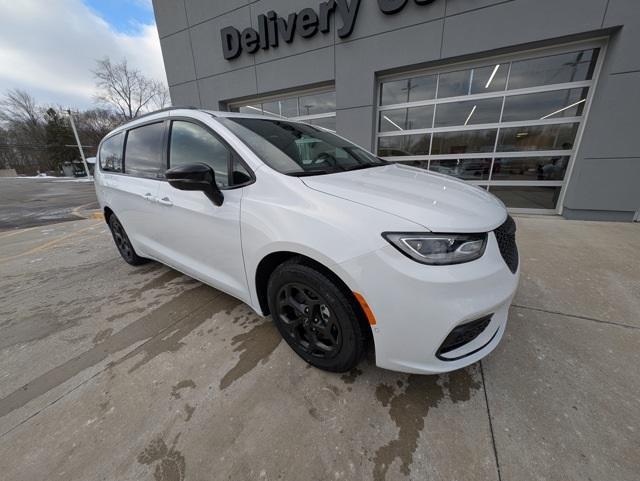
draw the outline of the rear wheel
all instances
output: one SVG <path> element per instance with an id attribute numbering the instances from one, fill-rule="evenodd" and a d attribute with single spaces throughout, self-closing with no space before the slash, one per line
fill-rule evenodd
<path id="1" fill-rule="evenodd" d="M 113 213 L 109 219 L 109 226 L 115 243 L 122 258 L 131 265 L 141 265 L 149 261 L 148 260 L 137 255 L 122 225 L 117 217 Z"/>
<path id="2" fill-rule="evenodd" d="M 321 369 L 336 372 L 348 371 L 357 365 L 364 352 L 364 335 L 353 305 L 344 293 L 325 275 L 312 267 L 289 261 L 276 268 L 269 280 L 267 289 L 269 308 L 273 319 L 279 331 L 285 340 L 300 357 L 310 364 Z"/>

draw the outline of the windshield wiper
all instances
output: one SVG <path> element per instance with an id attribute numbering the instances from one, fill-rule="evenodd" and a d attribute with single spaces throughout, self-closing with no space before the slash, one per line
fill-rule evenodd
<path id="1" fill-rule="evenodd" d="M 336 173 L 334 172 L 330 172 L 326 170 L 322 170 L 318 169 L 319 170 L 310 170 L 295 172 L 286 172 L 285 174 L 290 176 L 299 177 L 311 176 L 320 175 L 324 175 L 332 173 Z"/>

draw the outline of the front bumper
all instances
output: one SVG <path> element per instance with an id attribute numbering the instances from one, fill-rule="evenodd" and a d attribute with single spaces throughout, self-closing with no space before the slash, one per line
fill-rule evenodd
<path id="1" fill-rule="evenodd" d="M 426 266 L 407 258 L 390 245 L 378 250 L 343 263 L 339 267 L 351 286 L 365 298 L 378 322 L 372 328 L 376 354 L 376 364 L 381 367 L 397 371 L 428 374 L 440 373 L 459 369 L 480 360 L 496 347 L 505 331 L 509 307 L 518 285 L 519 270 L 512 274 L 501 256 L 495 236 L 490 232 L 485 253 L 480 259 L 467 263 L 448 266 Z M 491 315 L 491 320 L 477 337 L 461 346 L 443 353 L 438 352 L 444 341 L 455 327 Z"/>

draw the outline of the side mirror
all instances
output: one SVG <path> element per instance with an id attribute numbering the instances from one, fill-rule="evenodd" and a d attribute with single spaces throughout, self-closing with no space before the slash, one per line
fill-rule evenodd
<path id="1" fill-rule="evenodd" d="M 201 163 L 188 164 L 180 165 L 166 171 L 165 175 L 170 185 L 178 190 L 193 191 L 201 191 L 217 206 L 222 206 L 224 197 L 223 194 L 218 187 L 215 181 L 215 174 L 213 170 L 208 164 Z"/>

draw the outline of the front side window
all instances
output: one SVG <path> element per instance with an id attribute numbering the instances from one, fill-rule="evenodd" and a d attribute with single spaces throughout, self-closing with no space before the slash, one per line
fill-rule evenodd
<path id="1" fill-rule="evenodd" d="M 103 141 L 99 154 L 100 164 L 101 171 L 112 172 L 122 172 L 122 161 L 124 133 L 119 133 Z"/>
<path id="2" fill-rule="evenodd" d="M 132 129 L 128 133 L 126 142 L 125 157 L 125 173 L 136 176 L 151 178 L 162 178 L 165 170 L 162 159 L 162 154 L 164 127 L 163 122 L 159 122 Z"/>
<path id="3" fill-rule="evenodd" d="M 173 121 L 171 131 L 169 153 L 169 167 L 175 167 L 183 164 L 198 163 L 204 163 L 210 166 L 214 171 L 218 187 L 223 188 L 229 186 L 229 164 L 231 153 L 224 144 L 204 128 L 194 123 L 183 121 Z"/>
<path id="4" fill-rule="evenodd" d="M 357 146 L 325 130 L 308 125 L 286 121 L 252 118 L 221 118 L 220 121 L 244 142 L 270 167 L 282 173 L 295 176 L 304 175 L 320 175 L 383 165 L 387 163 Z"/>

